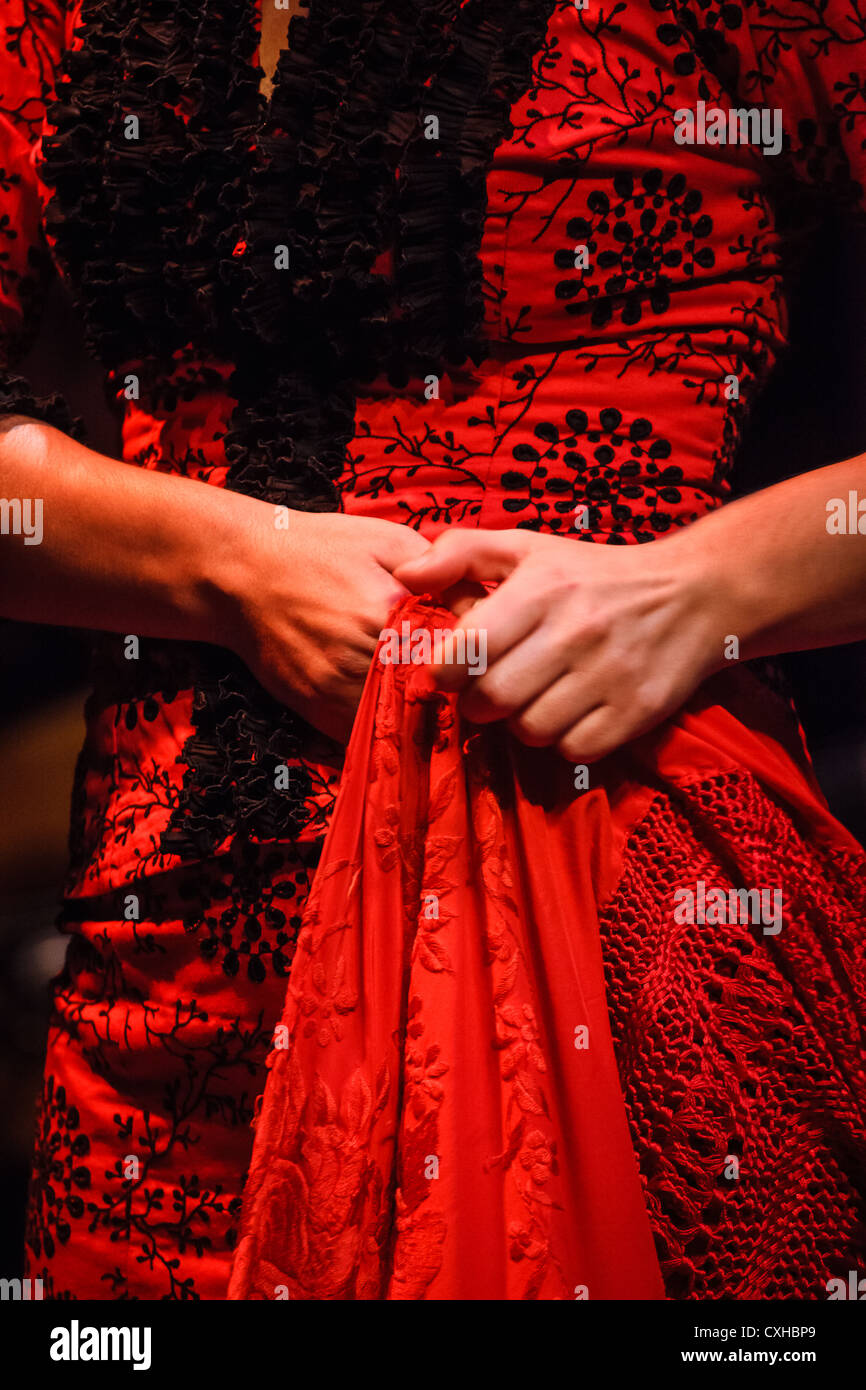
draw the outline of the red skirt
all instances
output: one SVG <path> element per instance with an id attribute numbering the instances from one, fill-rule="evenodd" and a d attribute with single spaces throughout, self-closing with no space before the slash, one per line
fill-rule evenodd
<path id="1" fill-rule="evenodd" d="M 823 805 L 792 711 L 745 668 L 734 668 L 703 687 L 678 716 L 583 775 L 552 752 L 526 749 L 498 725 L 473 730 L 458 718 L 455 697 L 433 692 L 423 668 L 375 662 L 356 721 L 333 818 L 304 918 L 259 1116 L 228 1297 L 240 1299 L 588 1299 L 708 1296 L 827 1298 L 828 1282 L 863 1260 L 866 1158 L 863 974 L 866 856 Z M 442 627 L 452 620 L 424 601 L 409 600 L 392 621 Z"/>

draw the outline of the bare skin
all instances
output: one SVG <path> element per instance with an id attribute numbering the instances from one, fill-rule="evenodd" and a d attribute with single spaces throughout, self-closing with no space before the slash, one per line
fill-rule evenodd
<path id="1" fill-rule="evenodd" d="M 740 659 L 866 638 L 866 536 L 828 531 L 827 501 L 866 489 L 866 457 L 817 470 L 735 502 L 671 536 L 643 546 L 591 546 L 524 531 L 448 530 L 432 545 L 408 528 L 385 521 L 331 514 L 289 513 L 287 530 L 276 526 L 277 508 L 192 480 L 146 471 L 101 457 L 40 422 L 12 421 L 0 433 L 0 498 L 42 498 L 45 530 L 41 545 L 27 547 L 22 536 L 0 536 L 0 615 L 128 633 L 218 643 L 239 654 L 269 691 L 332 737 L 347 740 L 378 636 L 394 604 L 409 591 L 439 593 L 461 613 L 459 625 L 487 632 L 488 671 L 480 678 L 453 664 L 436 673 L 443 688 L 461 689 L 464 712 L 476 722 L 506 719 L 516 736 L 531 746 L 556 746 L 570 761 L 594 761 L 674 713 L 705 678 L 725 666 L 728 638 L 738 637 Z M 470 580 L 498 586 L 481 600 L 455 601 L 455 587 Z"/>
<path id="2" fill-rule="evenodd" d="M 261 7 L 259 62 L 264 74 L 259 88 L 265 97 L 269 98 L 273 89 L 273 78 L 281 51 L 288 46 L 288 31 L 291 18 L 296 13 L 306 14 L 308 8 L 295 0 L 289 0 L 290 9 L 277 9 L 272 0 L 262 0 Z"/>
<path id="3" fill-rule="evenodd" d="M 398 564 L 422 553 L 430 543 L 409 529 L 391 522 L 335 514 L 289 513 L 287 529 L 277 526 L 278 510 L 266 503 L 189 479 L 144 470 L 98 455 L 41 422 L 6 420 L 0 434 L 0 498 L 41 499 L 44 519 L 42 544 L 26 545 L 23 535 L 0 535 L 0 615 L 17 619 L 220 644 L 238 653 L 268 691 L 332 737 L 347 739 L 377 638 L 392 607 L 407 591 L 391 575 Z"/>
<path id="4" fill-rule="evenodd" d="M 488 670 L 473 677 L 465 665 L 441 665 L 434 674 L 442 688 L 460 689 L 463 712 L 476 723 L 505 719 L 518 738 L 532 746 L 555 746 L 569 761 L 594 762 L 675 712 L 705 678 L 729 665 L 730 636 L 739 639 L 739 660 L 866 639 L 866 534 L 828 531 L 828 501 L 856 492 L 866 500 L 866 455 L 786 481 L 728 505 L 681 531 L 647 545 L 616 547 L 576 544 L 526 531 L 447 531 L 427 551 L 398 569 L 394 576 L 415 592 L 438 591 L 465 579 L 499 582 L 494 592 L 462 613 L 457 626 L 486 631 Z"/>
<path id="5" fill-rule="evenodd" d="M 391 608 L 407 591 L 391 577 L 397 564 L 421 553 L 430 544 L 412 531 L 389 522 L 331 514 L 291 513 L 289 529 L 276 529 L 274 507 L 194 481 L 141 470 L 94 453 L 40 422 L 8 418 L 0 424 L 0 498 L 42 498 L 45 520 L 44 541 L 38 546 L 25 546 L 21 538 L 0 535 L 0 615 L 149 636 L 212 642 L 230 648 L 244 660 L 267 690 L 327 734 L 346 742 L 379 632 Z M 294 0 L 289 11 L 262 0 L 262 91 L 267 97 L 292 14 L 304 8 Z"/>
<path id="6" fill-rule="evenodd" d="M 291 512 L 287 530 L 276 529 L 271 506 L 190 480 L 143 471 L 90 452 L 44 424 L 13 419 L 0 426 L 0 498 L 43 498 L 46 528 L 42 545 L 26 547 L 20 537 L 0 535 L 0 615 L 220 644 L 239 654 L 269 691 L 334 738 L 347 739 L 378 635 L 392 607 L 407 591 L 442 593 L 466 628 L 486 629 L 489 669 L 481 678 L 454 664 L 437 670 L 442 688 L 461 689 L 464 712 L 478 723 L 505 718 L 518 738 L 533 746 L 555 746 L 569 760 L 592 762 L 676 711 L 706 676 L 724 667 L 726 639 L 737 636 L 740 659 L 866 638 L 866 537 L 828 534 L 826 501 L 866 487 L 866 456 L 807 474 L 743 499 L 652 545 L 609 547 L 574 544 L 520 530 L 502 532 L 451 530 L 430 545 L 410 529 L 380 520 Z M 290 13 L 263 0 L 261 60 L 265 95 L 287 36 Z M 467 581 L 499 585 L 487 598 L 457 600 L 453 587 Z"/>

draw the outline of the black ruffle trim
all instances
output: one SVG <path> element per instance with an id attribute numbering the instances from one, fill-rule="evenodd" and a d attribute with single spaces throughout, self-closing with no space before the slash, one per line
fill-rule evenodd
<path id="1" fill-rule="evenodd" d="M 161 850 L 185 859 L 207 857 L 216 850 L 228 834 L 234 833 L 253 840 L 293 840 L 308 821 L 307 799 L 312 789 L 312 780 L 301 760 L 306 743 L 304 722 L 265 693 L 243 664 L 215 653 L 212 660 L 206 660 L 195 688 L 193 712 L 196 734 L 187 741 L 182 752 L 187 765 L 183 786 L 183 798 L 161 840 Z M 287 768 L 287 788 L 276 791 L 276 773 L 279 766 Z"/>
<path id="2" fill-rule="evenodd" d="M 80 419 L 72 417 L 65 401 L 60 395 L 55 394 L 45 397 L 35 395 L 29 382 L 24 378 L 12 372 L 0 372 L 0 419 L 12 416 L 23 416 L 46 423 L 77 439 L 83 438 L 83 425 Z"/>
<path id="3" fill-rule="evenodd" d="M 469 358 L 478 366 L 484 355 L 482 273 L 479 255 L 487 206 L 486 180 L 498 144 L 511 135 L 510 111 L 532 82 L 533 60 L 541 48 L 556 0 L 468 0 L 458 15 L 450 55 L 425 94 L 422 114 L 435 114 L 439 123 L 439 141 L 427 140 L 421 119 L 400 168 L 396 278 L 400 309 L 397 349 L 392 367 L 392 381 L 398 385 L 407 368 L 418 375 L 437 370 L 442 360 L 459 364 Z"/>
<path id="4" fill-rule="evenodd" d="M 292 840 L 309 821 L 308 798 L 313 784 L 301 761 L 313 732 L 301 716 L 272 699 L 241 662 L 216 653 L 196 679 L 193 714 L 195 733 L 184 745 L 185 772 L 182 798 L 162 839 L 161 849 L 187 859 L 209 854 L 232 832 L 253 840 Z M 293 509 L 328 511 L 338 508 L 334 479 L 342 463 L 339 441 L 349 438 L 353 424 L 354 396 L 308 373 L 268 380 L 266 363 L 262 361 L 257 384 L 238 369 L 229 388 L 251 403 L 237 408 L 225 444 L 233 489 Z M 279 764 L 288 768 L 288 788 L 276 790 L 275 773 Z"/>
<path id="5" fill-rule="evenodd" d="M 484 357 L 480 247 L 486 209 L 486 178 L 497 144 L 510 133 L 509 110 L 528 85 L 556 0 L 311 0 L 308 14 L 292 18 L 291 47 L 281 57 L 269 106 L 259 96 L 255 5 L 234 0 L 83 0 L 80 49 L 68 55 L 52 118 L 57 133 L 45 141 L 44 178 L 56 191 L 47 216 L 58 254 L 79 293 L 90 340 L 111 371 L 134 358 L 163 371 L 192 343 L 236 366 L 228 388 L 237 402 L 226 443 L 230 487 L 267 501 L 301 509 L 334 510 L 340 505 L 335 485 L 353 432 L 357 386 L 384 371 L 394 383 Z M 209 852 L 234 830 L 258 838 L 291 837 L 303 822 L 303 777 L 290 795 L 273 790 L 273 767 L 301 753 L 309 732 L 303 721 L 275 704 L 239 663 L 216 656 L 195 686 L 195 735 L 183 750 L 190 769 L 164 847 L 191 858 Z M 395 251 L 395 282 L 373 270 L 379 255 Z M 124 139 L 125 118 L 138 116 L 139 140 Z M 425 138 L 427 115 L 439 120 L 439 139 Z M 288 251 L 288 270 L 274 264 L 278 246 Z"/>

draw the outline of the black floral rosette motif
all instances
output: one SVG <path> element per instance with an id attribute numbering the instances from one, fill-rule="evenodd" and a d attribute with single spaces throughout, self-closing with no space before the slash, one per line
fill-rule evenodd
<path id="1" fill-rule="evenodd" d="M 691 279 L 698 269 L 711 270 L 716 260 L 711 246 L 704 244 L 714 228 L 711 216 L 701 212 L 703 197 L 699 189 L 689 188 L 684 174 L 676 173 L 665 182 L 661 169 L 647 170 L 637 182 L 627 171 L 616 174 L 612 181 L 612 195 L 604 188 L 594 188 L 587 197 L 588 216 L 571 218 L 564 229 L 572 244 L 553 253 L 556 268 L 574 272 L 556 284 L 556 297 L 564 301 L 567 314 L 584 313 L 586 304 L 591 304 L 591 323 L 598 328 L 607 325 L 616 313 L 626 326 L 640 323 L 647 306 L 654 315 L 662 315 L 670 305 L 670 270 Z M 575 268 L 575 246 L 585 245 L 590 255 L 587 269 Z"/>
<path id="2" fill-rule="evenodd" d="M 299 844 L 290 856 L 277 849 L 260 850 L 255 846 L 242 842 L 225 867 L 214 876 L 206 872 L 182 879 L 180 885 L 185 930 L 196 937 L 202 958 L 217 962 L 225 975 L 232 979 L 242 971 L 253 984 L 262 984 L 269 974 L 287 979 L 301 923 L 299 906 L 308 891 L 320 845 L 305 853 L 307 847 Z M 295 863 L 295 853 L 303 856 Z"/>
<path id="3" fill-rule="evenodd" d="M 543 525 L 548 530 L 585 539 L 606 531 L 609 544 L 625 543 L 625 532 L 639 540 L 652 540 L 676 523 L 666 506 L 681 503 L 679 487 L 683 480 L 682 468 L 666 463 L 671 453 L 671 442 L 657 434 L 650 420 L 639 416 L 627 423 L 620 409 L 609 407 L 601 409 L 594 421 L 579 407 L 568 410 L 561 425 L 539 420 L 533 431 L 537 443 L 521 442 L 512 447 L 512 459 L 520 468 L 508 469 L 499 479 L 508 494 L 503 503 L 504 509 L 516 517 L 516 526 L 535 530 Z M 578 515 L 576 509 L 587 508 Z"/>

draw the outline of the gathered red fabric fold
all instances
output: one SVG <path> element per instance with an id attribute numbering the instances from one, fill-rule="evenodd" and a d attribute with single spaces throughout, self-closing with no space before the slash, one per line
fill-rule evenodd
<path id="1" fill-rule="evenodd" d="M 241 1299 L 490 1299 L 659 1298 L 664 1296 L 617 1072 L 609 1025 L 596 911 L 612 861 L 608 802 L 601 793 L 575 791 L 572 769 L 552 754 L 522 748 L 501 726 L 472 731 L 456 714 L 456 696 L 434 692 L 425 667 L 375 661 L 356 720 L 334 816 L 304 920 L 259 1116 L 229 1297 Z M 453 616 L 412 599 L 394 617 L 395 625 L 450 627 Z"/>

